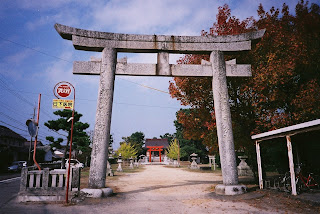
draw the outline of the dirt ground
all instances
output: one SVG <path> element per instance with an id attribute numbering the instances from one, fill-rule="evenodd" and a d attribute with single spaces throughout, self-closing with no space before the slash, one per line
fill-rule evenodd
<path id="1" fill-rule="evenodd" d="M 169 168 L 165 166 L 155 165 L 146 165 L 144 171 L 136 173 L 128 173 L 116 179 L 109 179 L 108 186 L 114 190 L 115 194 L 114 199 L 119 199 L 118 209 L 119 213 L 142 213 L 134 207 L 138 205 L 141 209 L 142 208 L 151 213 L 320 213 L 320 207 L 304 202 L 295 199 L 286 193 L 270 191 L 251 191 L 244 195 L 232 196 L 222 196 L 214 194 L 214 186 L 222 181 L 221 174 L 205 173 L 194 172 L 179 168 Z"/>
<path id="2" fill-rule="evenodd" d="M 214 186 L 222 181 L 221 173 L 202 173 L 198 171 L 189 171 L 185 169 L 177 168 L 169 168 L 165 166 L 157 165 L 146 165 L 144 169 L 133 173 L 116 173 L 116 176 L 107 178 L 107 185 L 114 190 L 114 194 L 110 197 L 97 199 L 87 198 L 79 203 L 68 205 L 63 204 L 41 203 L 19 203 L 12 201 L 0 209 L 0 213 L 57 213 L 61 214 L 66 213 L 106 213 L 110 214 L 145 213 L 173 214 L 196 213 L 284 213 L 320 213 L 320 209 L 319 204 L 317 205 L 301 201 L 283 192 L 252 190 L 245 194 L 234 196 L 223 196 L 214 194 Z"/>

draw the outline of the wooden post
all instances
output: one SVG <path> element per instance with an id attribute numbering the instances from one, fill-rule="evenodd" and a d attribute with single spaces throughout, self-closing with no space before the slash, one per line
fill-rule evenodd
<path id="1" fill-rule="evenodd" d="M 159 154 L 160 162 L 161 164 L 161 151 L 163 150 L 159 149 Z"/>
<path id="2" fill-rule="evenodd" d="M 263 184 L 262 169 L 261 161 L 260 148 L 260 143 L 259 145 L 258 141 L 256 141 L 256 149 L 257 157 L 258 171 L 259 181 L 259 185 L 260 189 L 263 189 Z"/>
<path id="3" fill-rule="evenodd" d="M 288 134 L 286 137 L 287 143 L 288 153 L 289 161 L 289 165 L 291 180 L 292 195 L 297 195 L 296 188 L 295 176 L 294 165 L 292 149 L 291 138 Z"/>

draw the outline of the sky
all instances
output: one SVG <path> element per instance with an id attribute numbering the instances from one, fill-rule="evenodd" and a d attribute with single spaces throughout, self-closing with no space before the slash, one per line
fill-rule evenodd
<path id="1" fill-rule="evenodd" d="M 179 35 L 200 36 L 201 30 L 208 31 L 215 21 L 219 6 L 228 4 L 233 15 L 242 20 L 251 16 L 257 18 L 257 10 L 260 2 L 267 11 L 273 6 L 280 9 L 285 1 L 288 6 L 292 15 L 298 0 L 197 0 L 83 0 L 0 0 L 0 8 L 0 125 L 6 126 L 26 138 L 30 139 L 25 123 L 27 119 L 31 118 L 38 103 L 39 93 L 41 98 L 39 139 L 46 144 L 45 136 L 52 136 L 65 138 L 66 133 L 60 132 L 61 136 L 51 131 L 43 125 L 46 121 L 56 119 L 52 109 L 53 89 L 58 82 L 65 81 L 72 83 L 76 91 L 75 110 L 83 115 L 80 121 L 90 123 L 89 131 L 94 129 L 99 80 L 99 76 L 72 75 L 72 61 L 89 61 L 91 56 L 102 57 L 100 52 L 88 52 L 75 50 L 71 41 L 62 39 L 54 28 L 54 24 L 58 23 L 78 28 L 106 32 L 136 34 Z M 114 138 L 114 149 L 118 147 L 123 137 L 129 136 L 133 133 L 139 131 L 143 132 L 146 138 L 158 137 L 166 133 L 174 134 L 175 130 L 174 123 L 176 112 L 181 108 L 187 108 L 168 95 L 168 86 L 172 78 L 162 77 L 142 77 L 116 76 L 112 114 L 111 133 Z M 156 63 L 156 54 L 142 54 L 118 53 L 118 58 L 127 57 L 129 63 L 137 62 L 144 63 Z M 170 55 L 170 63 L 174 65 L 181 55 Z M 319 4 L 317 0 L 310 1 Z M 149 87 L 160 90 L 153 90 Z"/>

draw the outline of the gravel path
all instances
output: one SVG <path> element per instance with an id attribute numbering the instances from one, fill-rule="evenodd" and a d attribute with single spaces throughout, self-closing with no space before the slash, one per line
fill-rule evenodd
<path id="1" fill-rule="evenodd" d="M 200 173 L 187 171 L 179 168 L 170 168 L 158 165 L 147 165 L 145 170 L 138 173 L 128 174 L 116 180 L 110 182 L 110 186 L 117 193 L 117 197 L 123 202 L 114 209 L 110 209 L 111 213 L 140 213 L 144 210 L 149 213 L 273 213 L 267 212 L 261 209 L 258 209 L 243 202 L 233 202 L 224 198 L 213 198 L 212 187 L 223 179 L 220 175 L 214 175 L 211 173 Z"/>
<path id="2" fill-rule="evenodd" d="M 236 196 L 220 196 L 215 194 L 211 188 L 223 179 L 220 174 L 192 172 L 178 168 L 170 168 L 158 165 L 147 165 L 143 171 L 135 173 L 126 173 L 112 178 L 108 177 L 108 186 L 112 188 L 115 193 L 112 197 L 96 199 L 87 198 L 78 204 L 72 205 L 33 203 L 22 204 L 12 201 L 0 209 L 0 213 L 31 213 L 35 214 L 46 213 L 75 213 L 96 214 L 100 213 L 117 214 L 139 214 L 143 213 L 154 214 L 186 214 L 190 213 L 194 214 L 211 213 L 298 213 L 319 213 L 319 209 L 313 205 L 303 203 L 297 200 L 291 198 L 284 194 L 270 191 L 255 191 Z"/>

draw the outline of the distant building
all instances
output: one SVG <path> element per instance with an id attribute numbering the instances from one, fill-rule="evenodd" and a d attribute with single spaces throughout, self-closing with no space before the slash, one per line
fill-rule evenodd
<path id="1" fill-rule="evenodd" d="M 146 139 L 145 144 L 146 155 L 149 159 L 149 163 L 151 158 L 151 162 L 160 162 L 160 160 L 163 161 L 167 154 L 167 150 L 169 147 L 168 139 L 164 138 L 165 139 Z M 150 154 L 151 152 L 151 156 Z"/>
<path id="2" fill-rule="evenodd" d="M 54 154 L 50 146 L 49 145 L 45 145 L 43 146 L 38 146 L 36 147 L 36 151 L 38 152 L 42 151 L 43 158 L 42 156 L 41 158 L 41 163 L 42 161 L 45 162 L 51 162 L 53 160 Z M 32 147 L 32 151 L 33 153 L 33 149 Z"/>
<path id="3" fill-rule="evenodd" d="M 29 148 L 30 144 L 30 141 L 25 141 L 24 144 L 25 147 Z M 37 146 L 35 147 L 44 146 L 42 142 L 38 140 L 37 141 Z M 34 141 L 31 142 L 31 146 L 33 149 L 34 145 Z"/>
<path id="4" fill-rule="evenodd" d="M 0 125 L 0 145 L 2 146 L 6 146 L 10 147 L 19 148 L 24 147 L 24 143 L 26 140 L 26 139 L 12 130 L 4 126 Z"/>
<path id="5" fill-rule="evenodd" d="M 24 146 L 24 142 L 28 141 L 23 137 L 12 130 L 4 126 L 0 125 L 0 168 L 4 168 L 6 169 L 8 165 L 14 161 L 21 160 L 27 160 L 28 155 L 28 151 Z"/>

